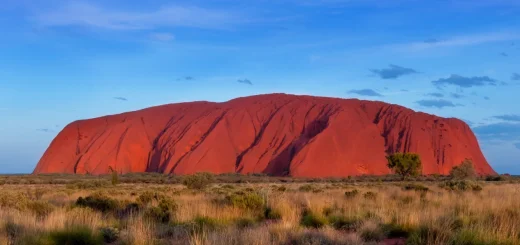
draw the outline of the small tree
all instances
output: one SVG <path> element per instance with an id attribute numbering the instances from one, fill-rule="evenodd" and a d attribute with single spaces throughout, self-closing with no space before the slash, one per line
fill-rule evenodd
<path id="1" fill-rule="evenodd" d="M 388 167 L 397 174 L 402 176 L 403 180 L 408 177 L 414 177 L 420 175 L 421 173 L 422 164 L 419 155 L 414 153 L 395 153 L 386 157 L 388 161 Z"/>
<path id="2" fill-rule="evenodd" d="M 454 179 L 463 180 L 472 180 L 476 178 L 477 176 L 476 172 L 474 168 L 473 163 L 471 159 L 465 159 L 460 165 L 456 166 L 454 166 L 450 172 L 450 177 Z"/>
<path id="3" fill-rule="evenodd" d="M 187 188 L 192 189 L 203 189 L 205 188 L 214 181 L 214 176 L 210 173 L 198 173 L 184 177 L 183 182 L 183 183 Z"/>
<path id="4" fill-rule="evenodd" d="M 119 184 L 119 177 L 117 171 L 115 170 L 110 166 L 109 168 L 111 172 L 111 179 L 112 185 L 116 185 Z"/>

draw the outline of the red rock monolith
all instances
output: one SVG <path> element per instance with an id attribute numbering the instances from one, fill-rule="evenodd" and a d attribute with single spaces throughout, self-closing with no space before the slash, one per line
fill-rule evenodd
<path id="1" fill-rule="evenodd" d="M 372 101 L 278 94 L 271 94 L 239 98 L 222 103 L 200 102 L 169 104 L 121 114 L 73 122 L 64 128 L 52 142 L 36 167 L 34 173 L 53 173 L 104 174 L 109 173 L 110 167 L 122 173 L 137 172 L 156 172 L 174 174 L 191 174 L 196 172 L 229 173 L 262 173 L 281 176 L 308 177 L 331 177 L 365 175 L 382 175 L 390 173 L 385 155 L 396 152 L 416 152 L 422 158 L 424 174 L 448 174 L 451 168 L 459 164 L 466 158 L 472 159 L 478 174 L 495 174 L 487 162 L 471 129 L 463 121 L 453 118 L 443 118 L 411 110 L 401 106 Z"/>

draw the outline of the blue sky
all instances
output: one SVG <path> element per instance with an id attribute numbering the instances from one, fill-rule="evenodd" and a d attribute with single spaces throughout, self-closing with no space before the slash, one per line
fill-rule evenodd
<path id="1" fill-rule="evenodd" d="M 72 121 L 162 104 L 197 100 L 222 101 L 241 96 L 275 92 L 379 100 L 446 117 L 458 117 L 468 122 L 474 130 L 488 160 L 498 172 L 520 174 L 520 110 L 518 106 L 518 94 L 520 90 L 520 0 L 445 0 L 431 1 L 409 0 L 262 0 L 128 1 L 118 0 L 96 1 L 49 1 L 4 0 L 0 7 L 0 112 L 4 116 L 0 123 L 0 173 L 31 172 L 49 143 L 64 126 Z"/>

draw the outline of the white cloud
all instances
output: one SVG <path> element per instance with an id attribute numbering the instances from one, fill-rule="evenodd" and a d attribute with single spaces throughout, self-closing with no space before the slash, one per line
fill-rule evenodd
<path id="1" fill-rule="evenodd" d="M 153 40 L 165 42 L 172 41 L 176 38 L 175 37 L 173 34 L 169 33 L 152 33 L 150 36 Z"/>
<path id="2" fill-rule="evenodd" d="M 514 32 L 495 32 L 491 33 L 483 33 L 470 35 L 458 36 L 453 37 L 445 39 L 440 39 L 435 42 L 424 42 L 424 41 L 404 44 L 392 45 L 396 48 L 400 50 L 415 51 L 420 51 L 434 48 L 453 47 L 468 46 L 489 43 L 507 41 L 520 40 L 520 33 Z"/>
<path id="3" fill-rule="evenodd" d="M 116 10 L 104 8 L 93 4 L 80 2 L 71 2 L 52 11 L 40 14 L 35 17 L 38 23 L 45 26 L 80 26 L 116 30 L 137 30 L 154 29 L 162 27 L 189 27 L 209 29 L 225 29 L 232 25 L 237 24 L 241 18 L 233 13 L 219 10 L 194 7 L 171 5 L 160 8 L 154 11 L 144 11 L 136 12 Z"/>

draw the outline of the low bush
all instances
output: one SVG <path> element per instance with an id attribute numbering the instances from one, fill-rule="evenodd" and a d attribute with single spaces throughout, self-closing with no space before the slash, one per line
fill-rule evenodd
<path id="1" fill-rule="evenodd" d="M 171 220 L 174 213 L 178 206 L 177 205 L 172 199 L 166 197 L 162 197 L 159 202 L 158 206 L 155 206 L 147 208 L 145 212 L 145 216 L 149 218 L 158 222 L 167 223 Z"/>
<path id="2" fill-rule="evenodd" d="M 360 237 L 366 242 L 378 242 L 382 241 L 385 237 L 385 233 L 384 232 L 377 224 L 373 223 L 367 223 L 362 228 L 360 232 Z"/>
<path id="3" fill-rule="evenodd" d="M 238 228 L 242 229 L 247 228 L 249 228 L 255 225 L 257 221 L 251 218 L 241 218 L 237 220 L 236 219 L 236 224 Z"/>
<path id="4" fill-rule="evenodd" d="M 305 227 L 314 228 L 320 228 L 328 224 L 328 220 L 323 216 L 307 210 L 305 210 L 302 215 L 301 221 L 301 225 Z"/>
<path id="5" fill-rule="evenodd" d="M 266 207 L 264 211 L 264 218 L 270 220 L 277 220 L 282 218 L 282 217 L 281 213 L 277 210 L 273 209 L 270 207 Z"/>
<path id="6" fill-rule="evenodd" d="M 373 192 L 369 191 L 365 193 L 364 192 L 363 197 L 368 200 L 373 200 L 377 199 L 377 194 Z"/>
<path id="7" fill-rule="evenodd" d="M 306 185 L 303 185 L 299 187 L 299 191 L 306 192 L 310 192 L 314 190 L 314 189 L 313 185 L 309 184 L 304 184 Z"/>
<path id="8" fill-rule="evenodd" d="M 444 182 L 439 186 L 442 188 L 450 190 L 459 191 L 467 191 L 471 190 L 476 191 L 481 191 L 482 187 L 476 182 L 467 180 L 451 180 L 449 181 Z"/>
<path id="9" fill-rule="evenodd" d="M 18 193 L 4 193 L 0 192 L 0 208 L 11 208 L 19 210 L 24 210 L 29 202 L 29 199 L 25 195 Z"/>
<path id="10" fill-rule="evenodd" d="M 214 176 L 210 173 L 196 173 L 196 174 L 185 176 L 182 183 L 188 188 L 191 189 L 197 189 L 199 190 L 204 189 L 212 183 L 214 182 Z"/>
<path id="11" fill-rule="evenodd" d="M 147 191 L 145 191 L 138 196 L 136 201 L 144 206 L 146 206 L 155 200 L 158 201 L 162 196 L 155 192 Z"/>
<path id="12" fill-rule="evenodd" d="M 43 201 L 32 201 L 27 204 L 27 208 L 36 215 L 41 218 L 45 217 L 51 213 L 55 208 L 53 205 L 47 202 Z"/>
<path id="13" fill-rule="evenodd" d="M 352 198 L 356 197 L 359 193 L 360 192 L 356 189 L 350 191 L 346 191 L 345 193 L 345 196 L 348 198 Z"/>
<path id="14" fill-rule="evenodd" d="M 90 228 L 84 227 L 69 227 L 64 230 L 51 232 L 49 235 L 49 240 L 53 242 L 49 244 L 62 245 L 103 245 L 103 238 L 100 236 L 95 234 Z"/>
<path id="15" fill-rule="evenodd" d="M 223 222 L 220 220 L 213 218 L 205 216 L 198 216 L 200 217 L 196 217 L 193 221 L 193 228 L 195 232 L 201 232 L 207 230 L 215 230 L 224 226 L 226 222 Z"/>
<path id="16" fill-rule="evenodd" d="M 422 192 L 426 192 L 429 191 L 429 188 L 423 185 L 419 184 L 408 184 L 403 187 L 404 190 L 410 190 Z"/>
<path id="17" fill-rule="evenodd" d="M 382 231 L 386 234 L 386 237 L 391 238 L 405 238 L 409 237 L 410 233 L 411 233 L 412 229 L 408 227 L 394 223 L 389 223 L 391 224 L 385 224 L 381 226 Z"/>
<path id="18" fill-rule="evenodd" d="M 83 197 L 79 197 L 76 202 L 76 205 L 82 207 L 88 207 L 98 211 L 105 212 L 103 213 L 109 212 L 113 212 L 117 211 L 120 205 L 120 203 L 116 200 L 100 194 L 93 194 L 95 195 L 91 195 L 84 198 Z"/>
<path id="19" fill-rule="evenodd" d="M 354 231 L 358 230 L 361 226 L 363 224 L 363 220 L 359 218 L 354 217 L 336 216 L 330 216 L 329 218 L 329 222 L 334 228 L 339 230 Z"/>
<path id="20" fill-rule="evenodd" d="M 332 237 L 319 231 L 306 231 L 302 233 L 290 234 L 286 242 L 280 244 L 295 245 L 331 245 L 352 244 L 360 244 L 355 241 L 351 241 L 347 239 L 341 239 L 336 237 Z"/>
<path id="21" fill-rule="evenodd" d="M 109 182 L 106 180 L 88 180 L 84 181 L 80 181 L 68 184 L 65 186 L 69 189 L 95 189 L 110 186 L 110 182 Z"/>
<path id="22" fill-rule="evenodd" d="M 447 229 L 442 229 L 435 227 L 424 226 L 420 226 L 420 227 L 412 231 L 411 232 L 406 242 L 407 245 L 414 245 L 435 244 L 449 244 L 449 239 L 452 233 Z"/>
<path id="23" fill-rule="evenodd" d="M 118 240 L 120 234 L 118 229 L 111 227 L 103 227 L 101 228 L 100 229 L 100 233 L 105 243 L 112 243 Z"/>
<path id="24" fill-rule="evenodd" d="M 235 207 L 248 210 L 258 211 L 263 209 L 264 207 L 265 201 L 263 197 L 257 193 L 253 192 L 247 192 L 245 193 L 236 193 L 226 197 L 229 202 Z"/>
<path id="25" fill-rule="evenodd" d="M 472 160 L 469 159 L 465 159 L 460 165 L 456 166 L 454 166 L 450 172 L 450 177 L 456 180 L 472 180 L 476 179 L 477 175 L 475 170 L 473 164 Z"/>

